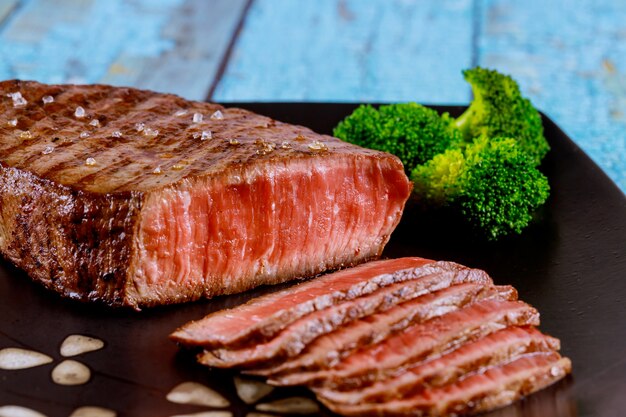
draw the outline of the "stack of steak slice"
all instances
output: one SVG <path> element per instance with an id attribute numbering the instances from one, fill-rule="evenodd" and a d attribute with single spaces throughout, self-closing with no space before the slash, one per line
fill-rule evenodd
<path id="1" fill-rule="evenodd" d="M 172 334 L 172 339 L 184 345 L 202 348 L 197 360 L 204 365 L 223 368 L 237 368 L 246 373 L 266 377 L 272 385 L 307 385 L 330 410 L 345 415 L 396 415 L 433 416 L 480 412 L 503 406 L 553 383 L 572 371 L 570 361 L 558 355 L 559 341 L 542 333 L 533 326 L 539 325 L 539 313 L 532 307 L 517 299 L 517 292 L 511 286 L 496 286 L 485 272 L 449 262 L 437 262 L 420 258 L 401 258 L 372 262 L 331 274 L 258 298 L 238 307 L 214 313 L 198 321 L 187 324 Z"/>

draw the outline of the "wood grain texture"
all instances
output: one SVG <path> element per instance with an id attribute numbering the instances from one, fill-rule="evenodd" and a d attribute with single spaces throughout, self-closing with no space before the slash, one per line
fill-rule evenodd
<path id="1" fill-rule="evenodd" d="M 140 54 L 124 53 L 112 64 L 102 82 L 118 85 L 123 84 L 157 91 L 174 93 L 193 100 L 204 100 L 215 77 L 232 35 L 244 9 L 246 0 L 187 0 L 179 7 L 164 26 L 161 35 L 165 39 L 173 41 L 177 47 L 168 49 L 162 53 L 155 56 L 144 56 Z"/>
<path id="2" fill-rule="evenodd" d="M 19 0 L 4 0 L 0 2 L 0 24 L 1 26 L 10 15 L 19 5 Z"/>
<path id="3" fill-rule="evenodd" d="M 469 90 L 460 76 L 460 70 L 471 64 L 472 4 L 470 0 L 428 1 L 395 0 L 391 1 L 328 0 L 312 1 L 268 1 L 258 0 L 253 3 L 225 74 L 213 97 L 219 101 L 245 100 L 378 101 L 467 102 Z"/>
<path id="4" fill-rule="evenodd" d="M 53 2 L 42 0 L 22 0 L 20 6 L 6 24 L 0 27 L 0 79 L 19 78 L 51 83 L 73 82 L 82 83 L 102 82 L 117 85 L 127 85 L 178 94 L 190 99 L 204 100 L 241 13 L 245 0 L 161 0 L 157 1 L 141 0 L 126 2 L 119 0 L 58 0 Z M 3 3 L 0 12 L 13 9 Z"/>
<path id="5" fill-rule="evenodd" d="M 626 24 L 626 3 L 609 0 L 555 1 L 529 0 L 522 2 L 510 0 L 484 0 L 481 7 L 478 59 L 480 64 L 510 73 L 520 82 L 522 88 L 536 105 L 551 117 L 600 165 L 622 190 L 626 192 Z"/>
<path id="6" fill-rule="evenodd" d="M 7 24 L 0 29 L 0 51 L 4 64 L 0 71 L 0 79 L 12 78 L 31 79 L 50 83 L 69 82 L 99 82 L 106 73 L 111 63 L 119 56 L 125 53 L 143 56 L 156 56 L 175 47 L 175 43 L 170 39 L 164 39 L 161 35 L 162 28 L 171 13 L 182 0 L 161 0 L 158 7 L 152 7 L 149 0 L 136 0 L 131 3 L 120 0 L 101 1 L 95 0 L 59 0 L 54 2 L 42 0 L 22 0 L 21 6 Z"/>

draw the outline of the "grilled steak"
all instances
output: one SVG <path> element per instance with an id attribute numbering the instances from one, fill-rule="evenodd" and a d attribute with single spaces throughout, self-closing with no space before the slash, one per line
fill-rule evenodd
<path id="1" fill-rule="evenodd" d="M 374 313 L 387 310 L 400 302 L 418 297 L 424 294 L 456 284 L 466 282 L 476 282 L 486 286 L 492 284 L 491 279 L 483 271 L 466 268 L 438 272 L 412 280 L 389 285 L 365 296 L 346 301 L 334 306 L 311 313 L 289 325 L 270 341 L 265 343 L 254 343 L 250 346 L 235 350 L 226 348 L 214 349 L 198 358 L 200 362 L 206 365 L 225 368 L 236 366 L 246 366 L 255 365 L 279 358 L 294 356 L 299 353 L 312 341 L 321 335 L 328 333 L 345 324 L 362 317 L 368 316 Z"/>
<path id="2" fill-rule="evenodd" d="M 291 375 L 289 380 L 298 384 L 304 384 L 342 390 L 354 389 L 384 379 L 397 371 L 432 356 L 437 355 L 453 347 L 479 338 L 508 326 L 517 325 L 539 325 L 539 315 L 535 309 L 520 301 L 485 300 L 469 306 L 412 326 L 402 332 L 391 335 L 381 342 L 358 350 L 330 369 L 304 374 L 301 380 L 297 380 L 298 374 Z"/>
<path id="3" fill-rule="evenodd" d="M 401 258 L 392 260 L 372 262 L 356 267 L 323 276 L 287 289 L 254 299 L 243 305 L 234 308 L 213 313 L 200 320 L 186 324 L 171 335 L 172 339 L 183 344 L 207 347 L 229 347 L 234 348 L 267 341 L 293 322 L 313 312 L 328 308 L 345 300 L 349 300 L 372 293 L 380 288 L 399 282 L 412 280 L 438 272 L 448 270 L 466 269 L 454 263 L 432 261 L 421 258 Z"/>
<path id="4" fill-rule="evenodd" d="M 571 371 L 571 363 L 569 359 L 563 358 L 556 352 L 545 352 L 525 355 L 509 363 L 485 369 L 481 372 L 468 375 L 450 384 L 422 391 L 412 396 L 379 403 L 369 403 L 358 405 L 349 405 L 330 402 L 320 399 L 331 410 L 345 416 L 447 416 L 455 416 L 469 413 L 474 414 L 493 409 L 509 404 L 522 396 L 531 394 L 559 380 Z"/>
<path id="5" fill-rule="evenodd" d="M 368 150 L 240 109 L 227 109 L 215 104 L 190 102 L 172 95 L 108 86 L 45 85 L 34 82 L 0 81 L 0 252 L 42 284 L 69 297 L 135 307 L 186 301 L 243 291 L 264 284 L 271 284 L 309 276 L 340 267 L 354 265 L 379 256 L 399 220 L 411 186 L 398 159 L 389 154 Z"/>
<path id="6" fill-rule="evenodd" d="M 450 417 L 467 413 L 472 414 L 507 405 L 521 396 L 530 394 L 562 378 L 571 371 L 571 362 L 559 355 L 559 341 L 538 331 L 539 315 L 534 308 L 517 299 L 517 291 L 509 286 L 496 286 L 485 272 L 452 263 L 430 261 L 420 258 L 403 258 L 394 260 L 376 261 L 324 276 L 253 300 L 244 305 L 210 315 L 177 331 L 172 338 L 187 345 L 204 348 L 197 358 L 200 363 L 210 366 L 243 368 L 245 373 L 267 377 L 272 385 L 307 385 L 331 411 L 348 416 L 413 416 Z"/>
<path id="7" fill-rule="evenodd" d="M 305 383 L 307 375 L 313 378 L 318 370 L 330 368 L 352 352 L 360 348 L 383 341 L 393 333 L 401 331 L 413 324 L 422 322 L 448 313 L 480 300 L 495 298 L 513 300 L 518 296 L 512 287 L 497 287 L 471 283 L 453 285 L 453 286 L 398 305 L 382 314 L 376 314 L 363 318 L 315 340 L 298 356 L 275 367 L 248 372 L 255 375 L 272 376 L 271 380 L 278 385 L 293 385 Z"/>
<path id="8" fill-rule="evenodd" d="M 335 391 L 322 388 L 315 391 L 317 396 L 331 402 L 345 404 L 359 404 L 388 401 L 396 398 L 405 397 L 417 392 L 450 383 L 470 372 L 475 372 L 485 367 L 490 367 L 507 362 L 521 355 L 534 352 L 548 352 L 559 349 L 559 341 L 543 334 L 534 328 L 524 327 L 510 327 L 486 336 L 478 340 L 463 345 L 449 353 L 420 363 L 391 378 L 383 380 L 365 388 L 348 391 Z"/>

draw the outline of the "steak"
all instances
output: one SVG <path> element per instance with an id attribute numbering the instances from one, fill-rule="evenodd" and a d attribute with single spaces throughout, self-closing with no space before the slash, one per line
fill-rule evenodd
<path id="1" fill-rule="evenodd" d="M 66 296 L 82 300 L 99 300 L 110 305 L 139 307 L 188 301 L 244 291 L 262 285 L 309 277 L 333 269 L 355 265 L 379 256 L 400 218 L 411 187 L 398 158 L 382 152 L 364 149 L 298 126 L 286 124 L 244 110 L 188 101 L 173 95 L 106 86 L 43 85 L 35 82 L 5 81 L 0 86 L 0 252 L 38 282 Z"/>
<path id="2" fill-rule="evenodd" d="M 320 277 L 253 300 L 244 305 L 212 314 L 177 331 L 172 338 L 186 345 L 204 348 L 197 358 L 201 364 L 213 367 L 238 367 L 248 374 L 266 377 L 269 384 L 281 386 L 305 385 L 332 411 L 347 416 L 410 416 L 451 417 L 463 414 L 474 414 L 504 406 L 553 383 L 571 372 L 570 360 L 559 356 L 559 340 L 543 334 L 533 326 L 539 326 L 539 314 L 533 307 L 517 299 L 517 291 L 511 286 L 496 286 L 485 272 L 448 262 L 436 262 L 418 258 L 403 258 L 393 260 L 375 261 Z"/>
<path id="3" fill-rule="evenodd" d="M 298 383 L 340 390 L 349 390 L 359 387 L 370 385 L 427 358 L 437 355 L 450 349 L 512 325 L 539 325 L 539 315 L 535 309 L 521 301 L 485 300 L 461 309 L 412 326 L 402 332 L 389 336 L 381 342 L 358 350 L 344 359 L 331 369 L 319 371 L 311 375 L 305 373 L 303 380 L 297 380 L 297 374 L 291 375 L 291 381 Z M 269 380 L 274 383 L 278 381 Z"/>
<path id="4" fill-rule="evenodd" d="M 206 365 L 225 368 L 237 366 L 257 366 L 261 363 L 293 356 L 298 354 L 312 341 L 322 335 L 330 332 L 347 323 L 374 313 L 387 310 L 400 302 L 412 299 L 428 293 L 460 283 L 467 282 L 476 282 L 485 285 L 491 285 L 492 281 L 488 275 L 482 271 L 465 268 L 438 272 L 412 280 L 389 285 L 367 295 L 343 302 L 309 314 L 289 325 L 267 343 L 254 343 L 250 346 L 235 350 L 227 348 L 220 348 L 209 351 L 199 357 L 199 362 Z"/>
<path id="5" fill-rule="evenodd" d="M 398 259 L 370 262 L 360 266 L 325 275 L 289 288 L 254 299 L 247 303 L 233 308 L 212 313 L 200 320 L 189 323 L 174 332 L 171 337 L 174 341 L 191 346 L 235 348 L 268 341 L 291 323 L 311 313 L 328 308 L 343 301 L 357 298 L 372 293 L 381 288 L 397 283 L 416 279 L 442 271 L 467 269 L 460 265 L 447 262 L 436 262 L 420 258 L 400 258 Z"/>
<path id="6" fill-rule="evenodd" d="M 468 375 L 450 384 L 422 391 L 414 395 L 379 403 L 370 403 L 355 405 L 334 403 L 319 398 L 330 410 L 345 416 L 454 416 L 462 414 L 475 414 L 507 405 L 519 398 L 549 386 L 571 372 L 571 361 L 567 358 L 562 358 L 557 352 L 543 352 L 525 355 L 511 362 L 498 366 L 486 368 L 483 372 Z"/>
<path id="7" fill-rule="evenodd" d="M 282 362 L 277 366 L 253 371 L 247 373 L 265 376 L 272 376 L 272 381 L 278 385 L 294 385 L 289 375 L 295 373 L 294 377 L 298 382 L 303 381 L 304 371 L 313 376 L 316 371 L 334 366 L 340 360 L 355 350 L 383 340 L 393 333 L 398 332 L 415 323 L 419 323 L 461 308 L 469 304 L 485 299 L 497 298 L 506 299 L 515 299 L 518 294 L 510 287 L 501 287 L 472 283 L 465 283 L 448 287 L 439 291 L 424 295 L 418 298 L 395 306 L 382 314 L 375 314 L 353 322 L 332 332 L 318 338 L 312 343 L 298 356 L 292 359 Z"/>
<path id="8" fill-rule="evenodd" d="M 522 355 L 535 352 L 548 352 L 559 349 L 559 341 L 531 327 L 509 327 L 486 336 L 478 340 L 463 345 L 449 353 L 420 363 L 393 377 L 383 380 L 363 389 L 347 391 L 340 391 L 328 390 L 323 388 L 315 391 L 317 396 L 331 402 L 345 404 L 359 404 L 388 401 L 396 398 L 407 397 L 413 393 L 448 384 L 471 372 L 475 372 L 483 368 L 502 364 Z"/>

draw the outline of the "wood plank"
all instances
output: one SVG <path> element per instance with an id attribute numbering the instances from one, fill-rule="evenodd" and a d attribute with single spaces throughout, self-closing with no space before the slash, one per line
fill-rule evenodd
<path id="1" fill-rule="evenodd" d="M 0 53 L 4 58 L 0 64 L 0 79 L 13 78 L 32 79 L 48 83 L 71 82 L 85 83 L 102 82 L 118 85 L 127 85 L 176 93 L 191 99 L 204 100 L 247 0 L 216 0 L 208 2 L 201 0 L 138 0 L 131 2 L 120 0 L 95 1 L 91 0 L 23 0 L 24 4 L 14 14 L 0 35 Z"/>
<path id="2" fill-rule="evenodd" d="M 97 82 L 102 78 L 113 61 L 124 52 L 146 56 L 157 56 L 164 51 L 175 47 L 174 42 L 162 38 L 159 34 L 175 8 L 182 4 L 182 0 L 160 0 L 157 6 L 149 0 L 138 0 L 131 2 L 120 0 L 97 1 L 89 0 L 60 0 L 53 2 L 42 0 L 26 0 L 23 6 L 18 9 L 0 36 L 0 50 L 4 59 L 4 66 L 0 68 L 0 78 L 8 78 L 7 75 L 25 79 L 32 79 L 44 82 Z M 6 74 L 4 68 L 8 68 L 11 74 Z"/>
<path id="3" fill-rule="evenodd" d="M 20 0 L 7 0 L 0 2 L 0 35 L 6 31 L 11 16 L 17 11 L 20 4 Z M 0 79 L 8 79 L 15 78 L 10 62 L 3 57 L 7 52 L 11 53 L 8 49 L 8 44 L 3 45 L 0 41 L 0 55 L 4 59 L 0 59 Z"/>
<path id="4" fill-rule="evenodd" d="M 10 22 L 5 35 L 7 41 L 18 43 L 38 43 L 42 41 L 56 25 L 68 25 L 80 22 L 92 6 L 93 0 L 58 0 L 54 2 L 37 0 L 26 0 L 18 12 L 18 16 Z"/>
<path id="5" fill-rule="evenodd" d="M 496 68 L 512 74 L 535 104 L 555 120 L 604 170 L 626 193 L 626 96 L 626 3 L 609 0 L 583 0 L 573 3 L 564 1 L 546 2 L 542 0 L 529 0 L 522 2 L 511 0 L 486 0 L 482 7 L 482 26 L 479 36 L 479 62 L 483 65 Z"/>
<path id="6" fill-rule="evenodd" d="M 256 0 L 250 10 L 226 71 L 215 92 L 215 99 L 219 101 L 249 100 L 390 101 L 412 100 L 442 103 L 467 102 L 470 93 L 459 72 L 471 64 L 472 30 L 472 2 L 468 0 L 420 0 L 380 0 L 364 2 L 356 0 L 282 1 Z"/>
<path id="7" fill-rule="evenodd" d="M 160 36 L 174 44 L 176 48 L 171 48 L 155 56 L 145 56 L 141 54 L 124 52 L 113 62 L 106 75 L 102 78 L 102 82 L 118 85 L 132 85 L 137 87 L 178 94 L 188 99 L 203 100 L 206 96 L 216 74 L 221 60 L 226 51 L 228 44 L 246 3 L 246 0 L 214 0 L 209 2 L 202 0 L 187 0 L 182 6 L 177 8 L 165 25 Z"/>
<path id="8" fill-rule="evenodd" d="M 10 15 L 18 6 L 21 0 L 3 0 L 0 4 L 0 32 L 3 30 L 3 26 L 6 22 L 5 21 Z"/>

